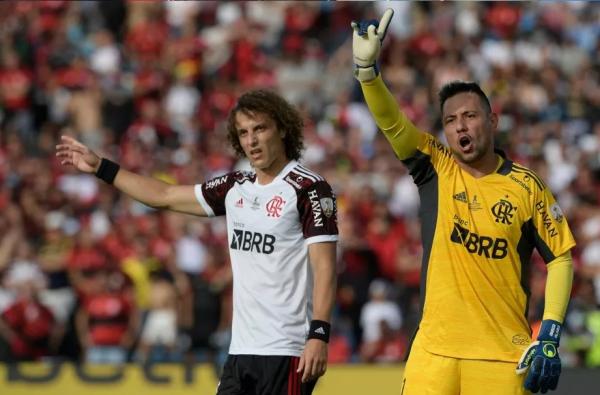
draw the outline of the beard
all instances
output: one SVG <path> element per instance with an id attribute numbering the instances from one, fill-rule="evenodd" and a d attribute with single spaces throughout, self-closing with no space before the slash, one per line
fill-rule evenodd
<path id="1" fill-rule="evenodd" d="M 484 158 L 488 151 L 487 149 L 479 145 L 475 145 L 471 152 L 466 153 L 459 149 L 451 148 L 452 153 L 455 158 L 462 163 L 471 165 L 476 163 Z"/>

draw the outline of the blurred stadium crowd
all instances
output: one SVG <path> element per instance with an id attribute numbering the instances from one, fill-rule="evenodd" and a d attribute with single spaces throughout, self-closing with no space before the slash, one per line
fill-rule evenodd
<path id="1" fill-rule="evenodd" d="M 236 158 L 227 143 L 224 121 L 237 96 L 248 89 L 266 87 L 276 90 L 302 110 L 306 123 L 304 163 L 325 176 L 337 192 L 339 211 L 339 286 L 330 351 L 330 362 L 400 362 L 418 320 L 420 258 L 418 195 L 410 177 L 376 129 L 352 75 L 350 20 L 376 17 L 390 5 L 396 12 L 382 56 L 384 76 L 400 104 L 418 126 L 435 134 L 441 131 L 436 93 L 442 84 L 453 79 L 479 80 L 500 116 L 498 140 L 510 157 L 540 173 L 559 200 L 578 242 L 574 255 L 576 275 L 561 348 L 564 366 L 600 366 L 600 5 L 592 2 L 385 2 L 122 2 L 21 1 L 0 3 L 0 356 L 6 361 L 54 357 L 95 362 L 217 360 L 227 351 L 231 316 L 231 279 L 224 222 L 156 211 L 135 202 L 93 177 L 62 168 L 53 154 L 61 133 L 74 136 L 129 169 L 175 183 L 198 183 L 236 168 L 248 168 L 247 161 Z M 529 318 L 534 328 L 542 316 L 545 275 L 544 263 L 537 256 L 532 263 Z"/>

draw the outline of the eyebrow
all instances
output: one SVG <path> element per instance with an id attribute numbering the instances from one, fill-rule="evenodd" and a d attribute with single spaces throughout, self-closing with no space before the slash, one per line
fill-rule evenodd
<path id="1" fill-rule="evenodd" d="M 468 109 L 463 111 L 458 115 L 462 115 L 470 113 L 483 113 L 479 110 L 475 109 Z M 449 118 L 456 117 L 456 114 L 450 114 L 445 116 L 444 115 L 443 119 L 447 119 Z"/>
<path id="2" fill-rule="evenodd" d="M 258 123 L 251 129 L 255 130 L 258 128 L 265 128 L 266 126 L 266 122 L 264 121 L 262 121 Z M 236 131 L 237 129 L 238 133 L 241 131 L 245 131 L 249 129 L 243 128 L 238 128 L 236 125 Z"/>

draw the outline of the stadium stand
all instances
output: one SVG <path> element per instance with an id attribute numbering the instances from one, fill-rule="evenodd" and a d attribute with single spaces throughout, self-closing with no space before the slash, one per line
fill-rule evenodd
<path id="1" fill-rule="evenodd" d="M 50 357 L 74 360 L 136 361 L 213 361 L 218 365 L 227 351 L 231 318 L 231 282 L 224 220 L 209 221 L 151 209 L 131 200 L 92 177 L 65 170 L 53 156 L 60 134 L 72 135 L 129 169 L 173 183 L 198 183 L 228 171 L 249 166 L 229 149 L 224 122 L 239 93 L 257 87 L 274 89 L 301 109 L 306 123 L 304 162 L 329 180 L 338 196 L 340 237 L 339 282 L 330 353 L 331 363 L 399 362 L 418 321 L 420 249 L 417 193 L 409 176 L 375 127 L 352 75 L 350 20 L 376 16 L 388 5 L 397 11 L 382 53 L 387 84 L 417 126 L 437 135 L 441 129 L 436 94 L 440 86 L 453 78 L 479 81 L 500 114 L 498 142 L 512 158 L 536 171 L 552 189 L 570 223 L 578 244 L 574 252 L 576 274 L 561 347 L 563 367 L 599 367 L 600 363 L 600 31 L 600 7 L 594 2 L 277 2 L 253 2 L 21 1 L 0 3 L 0 351 L 0 360 L 7 361 Z M 535 329 L 543 311 L 544 265 L 537 257 L 532 268 L 529 319 Z M 384 283 L 386 304 L 395 305 L 395 322 L 381 320 L 381 314 L 362 314 Z M 22 320 L 26 310 L 54 318 Z M 372 328 L 366 345 L 363 328 Z"/>

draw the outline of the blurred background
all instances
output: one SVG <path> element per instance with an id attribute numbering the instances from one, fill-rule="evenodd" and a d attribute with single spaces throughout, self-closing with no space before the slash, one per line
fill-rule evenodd
<path id="1" fill-rule="evenodd" d="M 126 362 L 210 362 L 218 369 L 227 351 L 231 319 L 231 273 L 228 258 L 225 223 L 222 218 L 209 220 L 151 209 L 130 199 L 95 178 L 60 166 L 53 152 L 61 134 L 74 136 L 128 169 L 173 183 L 195 184 L 249 164 L 235 157 L 227 141 L 224 121 L 237 96 L 252 88 L 273 88 L 300 109 L 305 119 L 305 164 L 326 177 L 338 196 L 340 236 L 338 270 L 339 282 L 329 354 L 331 364 L 401 362 L 418 319 L 418 292 L 421 251 L 417 215 L 419 200 L 411 179 L 377 130 L 352 74 L 351 19 L 378 18 L 387 6 L 396 10 L 382 54 L 382 74 L 405 112 L 421 128 L 439 136 L 441 129 L 436 93 L 443 83 L 456 79 L 479 81 L 500 116 L 498 144 L 515 160 L 539 173 L 556 196 L 576 236 L 574 284 L 561 345 L 563 367 L 600 367 L 600 4 L 588 2 L 253 2 L 22 1 L 0 2 L 0 360 L 7 361 L 68 360 L 115 364 Z M 542 315 L 546 269 L 538 255 L 533 256 L 529 318 L 534 331 Z"/>

